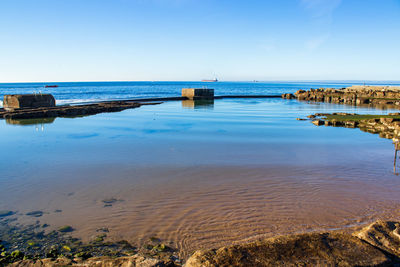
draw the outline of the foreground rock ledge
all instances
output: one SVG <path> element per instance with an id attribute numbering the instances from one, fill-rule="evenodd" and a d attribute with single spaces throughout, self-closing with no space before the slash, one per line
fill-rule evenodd
<path id="1" fill-rule="evenodd" d="M 400 240 L 397 234 L 399 230 L 399 224 L 388 222 L 383 222 L 379 221 L 352 235 L 338 232 L 314 233 L 277 237 L 264 240 L 243 245 L 237 245 L 204 251 L 198 251 L 191 256 L 186 263 L 185 267 L 198 267 L 203 266 L 207 267 L 226 266 L 399 266 L 400 262 L 398 256 Z"/>
<path id="2" fill-rule="evenodd" d="M 235 245 L 221 248 L 195 252 L 186 262 L 185 267 L 192 267 L 241 266 L 400 266 L 400 223 L 378 221 L 358 231 L 350 234 L 340 232 L 310 233 L 277 237 L 241 245 Z M 139 266 L 176 266 L 173 261 L 164 261 L 137 255 L 117 258 L 105 257 L 92 258 L 85 260 L 61 258 L 57 259 L 27 260 L 14 263 L 10 266 Z"/>

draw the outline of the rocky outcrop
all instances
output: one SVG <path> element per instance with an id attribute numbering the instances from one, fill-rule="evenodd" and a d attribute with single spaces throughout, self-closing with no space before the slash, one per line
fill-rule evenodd
<path id="1" fill-rule="evenodd" d="M 377 222 L 352 235 L 338 232 L 317 233 L 313 233 L 285 236 L 268 239 L 243 245 L 237 245 L 215 249 L 195 252 L 187 261 L 185 267 L 244 266 L 395 266 L 400 263 L 398 256 L 400 238 L 397 235 L 398 231 L 393 228 L 394 223 L 386 222 Z M 382 245 L 375 240 L 380 240 Z M 385 236 L 389 234 L 389 238 Z"/>
<path id="2" fill-rule="evenodd" d="M 348 88 L 337 89 L 329 88 L 311 89 L 307 91 L 303 90 L 299 90 L 294 94 L 297 99 L 301 100 L 322 102 L 335 103 L 339 103 L 355 105 L 374 105 L 372 106 L 388 105 L 399 108 L 400 106 L 400 87 L 384 86 L 353 86 Z"/>
<path id="3" fill-rule="evenodd" d="M 363 131 L 374 134 L 379 134 L 380 137 L 388 139 L 396 139 L 400 140 L 400 113 L 391 113 L 388 115 L 381 115 L 381 117 L 378 115 L 360 115 L 352 113 L 334 113 L 330 114 L 320 113 L 308 116 L 313 119 L 312 123 L 317 126 L 323 126 L 343 127 L 350 128 L 358 128 Z M 337 120 L 335 116 L 340 116 Z"/>
<path id="4" fill-rule="evenodd" d="M 8 120 L 25 119 L 47 118 L 64 117 L 70 117 L 83 116 L 94 115 L 99 113 L 110 112 L 118 112 L 127 109 L 135 108 L 139 107 L 145 104 L 141 103 L 132 101 L 108 101 L 110 102 L 105 102 L 93 104 L 80 105 L 72 106 L 65 106 L 47 107 L 27 109 L 17 109 L 10 111 L 4 110 L 0 110 L 0 117 Z M 158 104 L 160 103 L 144 103 L 146 104 Z"/>

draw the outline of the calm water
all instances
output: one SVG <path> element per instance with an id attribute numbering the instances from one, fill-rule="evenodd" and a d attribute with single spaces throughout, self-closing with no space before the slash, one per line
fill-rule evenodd
<path id="1" fill-rule="evenodd" d="M 295 120 L 316 112 L 333 112 L 384 113 L 391 112 L 324 103 L 310 104 L 293 100 L 271 99 L 254 100 L 248 99 L 217 100 L 213 103 L 171 102 L 113 113 L 73 119 L 60 118 L 33 125 L 10 124 L 0 119 L 0 210 L 19 211 L 14 216 L 20 224 L 39 222 L 50 224 L 49 230 L 65 225 L 71 225 L 77 230 L 72 234 L 88 241 L 95 236 L 98 228 L 109 227 L 109 240 L 126 239 L 137 244 L 145 244 L 150 236 L 157 236 L 172 243 L 186 256 L 195 249 L 213 247 L 274 235 L 305 231 L 346 227 L 380 218 L 390 218 L 399 215 L 400 201 L 400 178 L 392 173 L 394 147 L 389 140 L 353 129 L 314 126 L 308 121 Z M 46 212 L 42 217 L 33 218 L 23 214 L 37 210 Z M 119 200 L 110 207 L 104 207 L 102 200 L 111 198 Z"/>
<path id="2" fill-rule="evenodd" d="M 270 95 L 286 93 L 292 93 L 300 89 L 305 89 L 325 87 L 340 88 L 357 84 L 362 84 L 362 81 L 358 82 L 339 81 L 331 82 L 321 81 L 323 82 L 221 82 L 215 83 L 193 82 L 100 82 L 36 83 L 0 84 L 0 100 L 2 100 L 4 94 L 15 94 L 40 92 L 54 94 L 58 104 L 88 102 L 94 101 L 116 99 L 146 98 L 151 97 L 165 97 L 180 96 L 182 88 L 187 87 L 204 88 L 202 87 L 215 88 L 215 95 L 234 95 L 263 94 Z M 366 84 L 385 84 L 400 85 L 400 82 L 385 82 L 373 81 Z M 44 88 L 45 85 L 58 85 L 58 88 Z"/>
<path id="3" fill-rule="evenodd" d="M 24 224 L 38 220 L 24 215 L 28 211 L 40 210 L 45 212 L 40 221 L 51 225 L 50 230 L 68 224 L 76 228 L 75 235 L 89 241 L 96 233 L 96 228 L 109 227 L 109 239 L 127 239 L 134 243 L 145 243 L 151 235 L 173 242 L 184 256 L 196 249 L 217 246 L 285 233 L 350 226 L 382 217 L 396 216 L 399 203 L 399 178 L 392 173 L 392 160 L 393 148 L 391 142 L 357 130 L 317 127 L 308 122 L 294 120 L 316 112 L 332 112 L 385 113 L 390 112 L 328 104 L 311 104 L 277 99 L 255 100 L 238 99 L 201 103 L 191 101 L 168 102 L 158 106 L 145 106 L 137 109 L 76 119 L 57 118 L 30 125 L 21 125 L 27 121 L 0 121 L 0 209 L 18 211 L 17 222 Z M 101 100 L 152 97 L 179 96 L 182 87 L 214 87 L 217 95 L 242 94 L 278 94 L 304 89 L 323 87 L 341 88 L 353 84 L 346 82 L 229 83 L 167 82 L 115 82 L 111 83 L 57 83 L 60 87 L 44 89 L 44 84 L 0 84 L 0 94 L 46 92 L 54 94 L 58 104 Z M 112 198 L 119 200 L 110 207 L 104 207 L 102 200 Z M 59 208 L 63 213 L 55 213 Z"/>

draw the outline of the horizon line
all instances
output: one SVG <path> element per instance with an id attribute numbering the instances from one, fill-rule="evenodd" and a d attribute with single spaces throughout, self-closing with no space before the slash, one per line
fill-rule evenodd
<path id="1" fill-rule="evenodd" d="M 400 83 L 400 80 L 367 80 L 353 79 L 355 80 L 347 79 L 326 79 L 328 80 L 320 79 L 308 79 L 300 80 L 290 79 L 284 80 L 286 79 L 278 80 L 272 79 L 270 80 L 220 80 L 217 82 L 204 82 L 200 80 L 102 80 L 104 81 L 99 80 L 81 81 L 22 81 L 14 82 L 16 81 L 6 82 L 0 82 L 0 84 L 12 84 L 35 83 L 97 83 L 128 82 L 194 82 L 210 84 L 218 83 L 231 82 L 261 82 L 259 83 L 266 82 L 359 82 L 363 83 L 370 82 L 392 82 Z"/>

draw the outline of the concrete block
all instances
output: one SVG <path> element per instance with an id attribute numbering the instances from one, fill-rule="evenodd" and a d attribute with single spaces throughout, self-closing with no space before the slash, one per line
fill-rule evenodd
<path id="1" fill-rule="evenodd" d="M 4 99 L 3 104 L 5 110 L 23 109 L 30 108 L 51 107 L 55 107 L 56 103 L 55 98 L 50 94 L 25 94 L 21 95 L 4 95 Z"/>
<path id="2" fill-rule="evenodd" d="M 214 97 L 214 89 L 210 89 L 192 88 L 183 88 L 182 91 L 182 97 L 186 97 L 189 99 L 213 99 Z"/>

